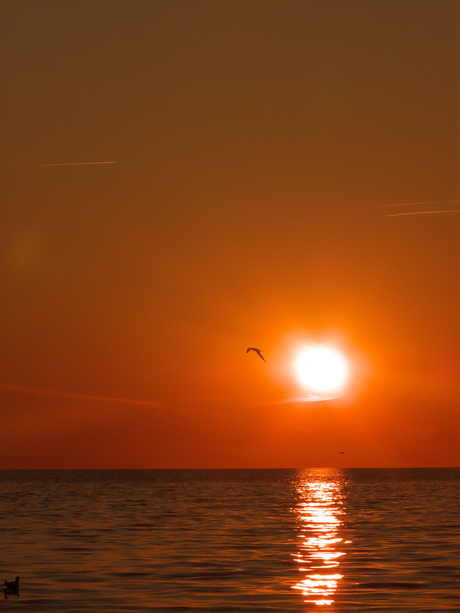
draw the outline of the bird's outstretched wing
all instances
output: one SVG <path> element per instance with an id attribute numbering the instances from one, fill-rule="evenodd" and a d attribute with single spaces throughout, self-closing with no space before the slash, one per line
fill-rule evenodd
<path id="1" fill-rule="evenodd" d="M 252 347 L 248 347 L 250 348 L 247 348 L 246 353 L 250 352 L 248 351 L 252 351 L 256 352 L 263 361 L 266 362 L 266 361 L 262 354 L 260 349 Z"/>

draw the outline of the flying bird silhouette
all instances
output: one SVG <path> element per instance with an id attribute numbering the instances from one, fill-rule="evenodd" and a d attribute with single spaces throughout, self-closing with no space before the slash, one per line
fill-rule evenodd
<path id="1" fill-rule="evenodd" d="M 343 454 L 346 452 L 342 451 L 339 451 L 338 454 Z"/>
<path id="2" fill-rule="evenodd" d="M 249 351 L 253 351 L 258 354 L 261 359 L 265 362 L 267 362 L 266 361 L 262 354 L 260 349 L 252 347 L 249 347 L 246 351 L 247 354 Z"/>

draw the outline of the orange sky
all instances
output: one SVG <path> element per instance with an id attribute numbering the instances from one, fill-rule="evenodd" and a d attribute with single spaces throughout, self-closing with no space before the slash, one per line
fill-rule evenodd
<path id="1" fill-rule="evenodd" d="M 446 213 L 385 217 L 389 214 L 460 209 L 459 161 L 460 5 L 456 0 L 220 0 L 97 0 L 54 1 L 4 0 L 0 3 L 2 107 L 0 266 L 0 397 L 4 439 L 0 448 L 0 468 L 80 468 L 386 466 L 460 466 L 460 330 L 459 323 L 460 215 Z M 347 395 L 331 402 L 287 403 L 300 392 L 287 367 L 296 341 L 332 339 L 350 358 L 354 371 Z M 249 345 L 262 348 L 268 363 L 244 351 Z M 96 165 L 54 165 L 97 161 L 116 163 Z M 428 203 L 387 208 L 394 203 Z"/>

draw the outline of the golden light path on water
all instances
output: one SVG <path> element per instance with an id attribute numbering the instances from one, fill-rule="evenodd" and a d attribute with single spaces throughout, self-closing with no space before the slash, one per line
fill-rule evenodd
<path id="1" fill-rule="evenodd" d="M 315 469 L 301 473 L 297 489 L 299 496 L 299 501 L 294 511 L 298 514 L 300 538 L 296 560 L 299 564 L 299 570 L 305 577 L 292 588 L 301 590 L 306 602 L 324 606 L 333 604 L 335 594 L 338 588 L 339 582 L 344 576 L 340 573 L 340 558 L 346 554 L 340 550 L 343 540 L 339 535 L 339 529 L 342 523 L 340 518 L 343 513 L 344 494 L 340 471 L 336 471 L 332 469 Z"/>

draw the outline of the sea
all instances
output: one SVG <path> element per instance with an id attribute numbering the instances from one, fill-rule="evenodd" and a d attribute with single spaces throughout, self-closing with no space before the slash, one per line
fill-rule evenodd
<path id="1" fill-rule="evenodd" d="M 429 612 L 460 611 L 460 468 L 406 469 L 313 469 L 131 470 L 34 470 L 0 471 L 0 577 L 11 581 L 20 576 L 19 590 L 3 589 L 0 611 L 121 612 L 298 612 Z"/>

